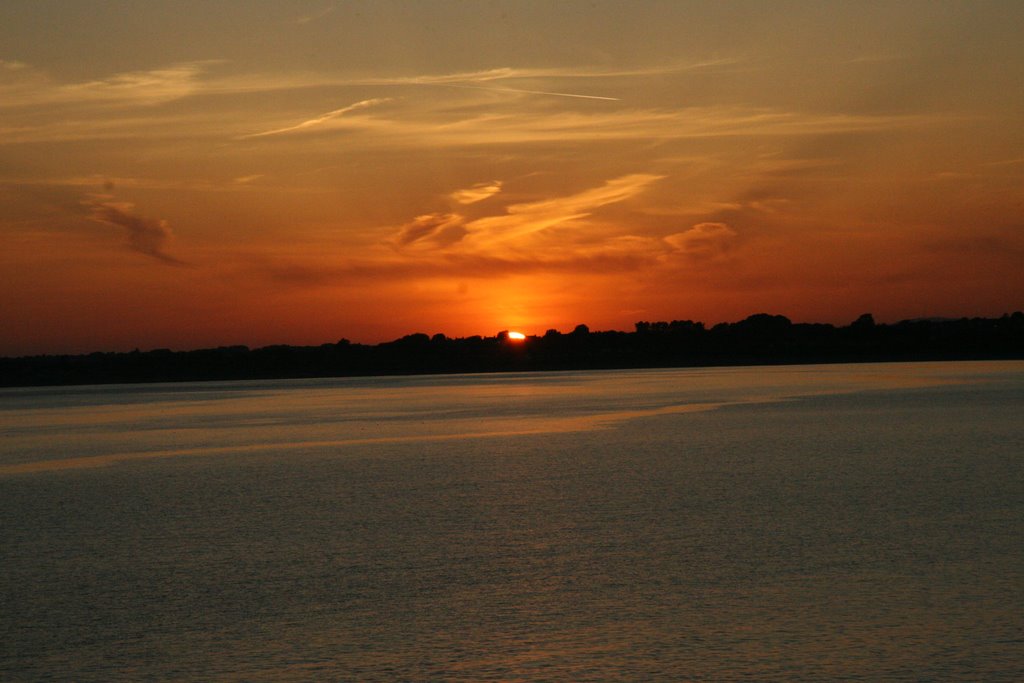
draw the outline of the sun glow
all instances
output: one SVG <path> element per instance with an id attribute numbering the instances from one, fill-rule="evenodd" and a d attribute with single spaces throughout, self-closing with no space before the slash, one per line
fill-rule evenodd
<path id="1" fill-rule="evenodd" d="M 343 338 L 368 346 L 422 333 L 489 339 L 512 357 L 527 356 L 583 323 L 596 330 L 632 330 L 636 321 L 735 322 L 759 312 L 843 326 L 869 311 L 882 322 L 922 318 L 998 318 L 1022 307 L 1024 231 L 1020 230 L 1024 52 L 1013 26 L 1024 23 L 1024 2 L 828 3 L 800 0 L 768 13 L 757 3 L 732 3 L 726 15 L 715 0 L 633 2 L 627 16 L 616 3 L 424 3 L 361 3 L 358 21 L 340 0 L 277 4 L 271 13 L 255 2 L 195 3 L 195 12 L 169 12 L 174 0 L 133 3 L 132 19 L 153 30 L 96 49 L 86 37 L 110 30 L 113 9 L 76 13 L 74 22 L 51 22 L 52 2 L 0 0 L 0 306 L 0 357 L 173 348 L 315 346 Z M 857 37 L 830 41 L 838 26 Z M 595 52 L 594 37 L 616 35 Z"/>
<path id="2" fill-rule="evenodd" d="M 514 341 L 522 341 L 526 339 L 526 334 L 516 331 L 510 331 L 508 334 L 508 339 Z"/>

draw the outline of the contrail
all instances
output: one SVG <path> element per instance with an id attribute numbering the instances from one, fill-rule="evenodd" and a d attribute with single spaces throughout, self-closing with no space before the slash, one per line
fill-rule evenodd
<path id="1" fill-rule="evenodd" d="M 292 126 L 256 133 L 240 136 L 236 139 L 248 139 L 282 134 L 314 127 L 332 119 L 339 117 L 349 112 L 369 107 L 389 101 L 391 98 L 378 98 L 360 101 L 348 106 L 335 110 L 326 113 L 311 119 Z"/>
<path id="2" fill-rule="evenodd" d="M 579 94 L 532 90 L 500 87 L 480 86 L 476 86 L 447 83 L 432 83 L 428 85 L 441 85 L 449 87 L 490 91 L 507 92 L 564 97 L 595 100 L 610 101 L 621 101 L 621 98 Z"/>

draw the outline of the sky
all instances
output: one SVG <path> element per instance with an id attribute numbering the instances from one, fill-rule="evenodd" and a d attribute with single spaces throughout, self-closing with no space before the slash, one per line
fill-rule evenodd
<path id="1" fill-rule="evenodd" d="M 1024 2 L 633 0 L 629 2 L 246 0 L 103 1 L 3 0 L 0 17 L 0 355 L 352 341 L 372 344 L 416 332 L 457 337 L 507 330 L 631 329 L 640 320 L 734 321 L 759 312 L 785 315 L 796 322 L 848 323 L 867 311 L 884 323 L 918 317 L 998 316 L 1024 307 Z"/>

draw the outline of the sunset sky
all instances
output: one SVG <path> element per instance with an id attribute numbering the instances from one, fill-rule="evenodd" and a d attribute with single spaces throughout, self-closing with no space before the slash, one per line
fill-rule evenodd
<path id="1" fill-rule="evenodd" d="M 885 322 L 921 316 L 997 316 L 1024 306 L 1024 1 L 956 2 L 491 1 L 185 0 L 143 2 L 3 0 L 0 17 L 0 355 L 337 341 L 375 343 L 413 332 L 492 335 L 501 330 L 632 329 L 635 320 L 733 321 L 759 311 L 844 325 L 866 311 Z"/>

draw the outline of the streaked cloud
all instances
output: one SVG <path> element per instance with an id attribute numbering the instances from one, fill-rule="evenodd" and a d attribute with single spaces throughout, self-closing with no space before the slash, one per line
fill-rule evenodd
<path id="1" fill-rule="evenodd" d="M 730 201 L 701 200 L 690 204 L 679 206 L 652 206 L 643 208 L 642 212 L 651 216 L 682 217 L 741 211 L 746 205 L 740 202 Z"/>
<path id="2" fill-rule="evenodd" d="M 382 277 L 384 273 L 414 277 L 453 276 L 488 277 L 535 272 L 621 272 L 672 266 L 671 255 L 685 256 L 692 264 L 711 263 L 735 248 L 738 233 L 724 222 L 702 222 L 687 230 L 660 238 L 630 233 L 626 227 L 617 228 L 591 222 L 591 215 L 602 207 L 624 202 L 638 196 L 665 176 L 641 173 L 621 176 L 573 194 L 506 206 L 504 213 L 470 219 L 458 213 L 425 214 L 400 227 L 389 241 L 404 258 L 357 263 L 323 269 L 318 275 L 294 264 L 286 271 L 295 284 L 324 281 L 341 282 L 346 280 Z"/>
<path id="3" fill-rule="evenodd" d="M 160 69 L 128 72 L 115 75 L 109 78 L 63 86 L 58 91 L 62 99 L 75 100 L 118 100 L 149 104 L 153 104 L 181 98 L 194 93 L 198 90 L 197 78 L 203 69 L 202 63 L 187 63 Z"/>
<path id="4" fill-rule="evenodd" d="M 437 213 L 422 215 L 399 227 L 387 243 L 397 249 L 402 258 L 398 261 L 384 258 L 375 265 L 369 262 L 333 271 L 338 278 L 343 273 L 353 277 L 373 277 L 379 267 L 387 272 L 403 272 L 420 276 L 463 274 L 469 277 L 517 272 L 600 271 L 601 267 L 630 268 L 653 263 L 669 249 L 664 242 L 651 238 L 614 232 L 608 235 L 594 233 L 588 218 L 602 207 L 627 201 L 639 195 L 663 176 L 649 174 L 632 174 L 608 180 L 604 184 L 569 195 L 508 205 L 501 214 L 485 215 L 471 220 L 459 213 Z"/>
<path id="5" fill-rule="evenodd" d="M 845 323 L 871 308 L 880 319 L 906 314 L 984 314 L 1019 306 L 1022 185 L 1022 52 L 1018 32 L 1024 4 L 945 1 L 923 21 L 919 3 L 744 3 L 643 1 L 624 10 L 618 3 L 411 3 L 310 0 L 299 3 L 194 3 L 184 12 L 168 1 L 133 3 L 130 17 L 110 3 L 55 3 L 7 0 L 0 23 L 0 200 L 4 233 L 6 353 L 12 337 L 79 315 L 83 331 L 121 328 L 119 342 L 132 349 L 147 328 L 152 339 L 180 329 L 183 347 L 246 341 L 258 326 L 281 341 L 319 341 L 339 334 L 371 342 L 386 324 L 398 334 L 461 315 L 466 331 L 512 307 L 560 329 L 566 323 L 629 325 L 634 319 L 743 315 L 762 303 L 806 319 L 832 315 Z M 142 313 L 135 302 L 172 293 L 223 312 L 198 321 L 192 306 Z M 93 346 L 64 322 L 42 349 Z M 872 284 L 907 273 L 919 284 L 901 289 Z M 460 310 L 439 311 L 447 295 L 460 297 Z M 614 318 L 612 311 L 643 310 L 642 318 Z M 472 284 L 472 297 L 456 293 L 461 282 Z M 155 266 L 188 260 L 189 270 Z"/>
<path id="6" fill-rule="evenodd" d="M 263 174 L 255 174 L 222 181 L 203 180 L 194 178 L 168 179 L 140 177 L 126 177 L 92 174 L 90 175 L 55 177 L 34 180 L 5 178 L 0 175 L 0 186 L 72 188 L 93 189 L 102 187 L 109 191 L 116 187 L 144 190 L 171 192 L 189 192 L 234 193 L 255 191 L 252 185 L 258 180 L 267 176 Z M 276 186 L 274 192 L 303 191 L 302 187 L 298 189 Z"/>
<path id="7" fill-rule="evenodd" d="M 879 64 L 903 60 L 907 58 L 905 55 L 893 54 L 886 54 L 880 53 L 878 54 L 866 54 L 845 60 L 844 63 L 849 64 Z"/>
<path id="8" fill-rule="evenodd" d="M 956 123 L 957 117 L 931 113 L 888 115 L 813 113 L 742 107 L 697 107 L 673 110 L 625 109 L 601 112 L 520 108 L 507 111 L 495 110 L 493 102 L 467 105 L 460 111 L 438 109 L 418 111 L 411 107 L 401 112 L 401 117 L 367 116 L 348 119 L 333 117 L 318 122 L 322 130 L 337 130 L 352 134 L 365 133 L 362 143 L 381 148 L 408 146 L 464 146 L 630 140 L 675 140 L 732 137 L 780 137 L 813 136 L 844 133 L 868 133 Z M 358 144 L 361 139 L 349 137 L 352 144 Z"/>
<path id="9" fill-rule="evenodd" d="M 451 87 L 457 87 L 487 91 L 515 93 L 548 96 L 572 98 L 590 100 L 613 101 L 621 101 L 621 98 L 606 96 L 602 96 L 574 93 L 560 92 L 507 87 L 479 86 L 452 84 L 447 84 Z"/>
<path id="10" fill-rule="evenodd" d="M 736 64 L 742 61 L 738 58 L 723 58 L 657 66 L 634 68 L 555 67 L 523 68 L 506 67 L 482 70 L 384 79 L 366 79 L 361 81 L 368 84 L 379 83 L 414 84 L 483 83 L 521 79 L 590 79 L 659 76 L 674 73 Z"/>
<path id="11" fill-rule="evenodd" d="M 485 91 L 515 93 L 602 101 L 620 101 L 621 97 L 589 93 L 569 92 L 547 88 L 526 86 L 577 80 L 599 80 L 647 79 L 690 72 L 699 72 L 732 66 L 742 62 L 740 58 L 731 57 L 630 68 L 601 68 L 581 66 L 535 67 L 507 67 L 446 73 L 352 77 L 337 76 L 326 73 L 241 73 L 205 78 L 202 84 L 202 94 L 218 94 L 273 93 L 289 91 L 358 87 L 408 87 L 441 86 Z"/>
<path id="12" fill-rule="evenodd" d="M 165 99 L 169 96 L 249 94 L 352 87 L 445 86 L 477 86 L 492 90 L 602 100 L 615 100 L 620 98 L 583 93 L 556 92 L 543 88 L 515 87 L 516 82 L 542 83 L 575 80 L 650 78 L 729 66 L 742 61 L 735 58 L 728 58 L 634 68 L 554 67 L 535 68 L 509 67 L 449 73 L 375 76 L 341 76 L 325 72 L 255 72 L 211 73 L 211 67 L 225 64 L 219 60 L 205 60 L 173 64 L 156 69 L 116 73 L 107 77 L 79 83 L 58 83 L 40 70 L 19 61 L 0 61 L 0 71 L 17 72 L 24 79 L 32 77 L 36 87 L 32 94 L 19 101 L 18 105 L 58 100 L 67 101 L 77 98 L 116 99 L 159 96 Z M 1 107 L 15 102 L 0 102 Z M 318 15 L 308 15 L 311 22 Z M 320 16 L 331 13 L 325 9 Z"/>
<path id="13" fill-rule="evenodd" d="M 172 237 L 172 232 L 167 220 L 149 218 L 135 212 L 135 205 L 129 202 L 116 201 L 111 194 L 92 194 L 81 203 L 89 209 L 89 218 L 95 222 L 122 228 L 126 231 L 129 248 L 168 265 L 184 265 L 183 261 L 167 253 L 166 248 Z"/>
<path id="14" fill-rule="evenodd" d="M 216 60 L 188 62 L 146 71 L 137 71 L 115 74 L 103 79 L 75 84 L 53 85 L 69 93 L 103 92 L 111 94 L 142 86 L 151 87 L 153 83 L 191 81 L 194 93 L 223 95 L 322 88 L 381 86 L 419 86 L 442 85 L 485 86 L 489 89 L 535 94 L 613 100 L 620 98 L 581 93 L 552 92 L 546 89 L 514 87 L 513 83 L 527 81 L 533 83 L 572 80 L 589 80 L 647 78 L 709 69 L 740 63 L 739 59 L 729 58 L 634 68 L 556 67 L 533 68 L 527 67 L 509 67 L 450 73 L 360 77 L 348 77 L 307 72 L 295 73 L 275 73 L 245 72 L 229 74 L 209 74 L 209 67 L 223 63 Z M 11 71 L 31 68 L 19 62 L 2 62 Z"/>
<path id="15" fill-rule="evenodd" d="M 327 17 L 335 11 L 335 5 L 331 4 L 318 11 L 303 15 L 295 19 L 294 22 L 299 25 L 304 25 Z"/>
<path id="16" fill-rule="evenodd" d="M 724 223 L 716 222 L 705 222 L 694 225 L 690 230 L 669 235 L 664 238 L 665 242 L 679 252 L 695 259 L 708 259 L 723 255 L 732 248 L 737 237 L 737 232 Z"/>
<path id="17" fill-rule="evenodd" d="M 388 102 L 392 98 L 374 98 L 360 101 L 339 109 L 333 110 L 315 117 L 291 126 L 240 136 L 239 139 L 248 139 L 279 135 L 312 130 L 320 127 L 349 113 Z"/>
<path id="18" fill-rule="evenodd" d="M 631 174 L 607 181 L 601 186 L 583 191 L 573 195 L 507 206 L 505 215 L 488 216 L 476 219 L 466 224 L 467 235 L 465 240 L 467 248 L 486 250 L 491 249 L 500 244 L 508 246 L 560 224 L 584 219 L 597 209 L 607 205 L 625 201 L 641 193 L 651 184 L 664 176 L 649 174 Z"/>
<path id="19" fill-rule="evenodd" d="M 517 275 L 575 273 L 605 274 L 637 271 L 658 265 L 654 253 L 632 249 L 604 249 L 554 254 L 532 253 L 508 254 L 446 253 L 427 259 L 356 259 L 341 264 L 309 260 L 297 261 L 257 258 L 242 267 L 256 275 L 274 282 L 302 288 L 341 285 L 357 285 L 367 282 L 393 282 L 403 279 L 449 279 L 456 277 L 486 280 Z"/>
<path id="20" fill-rule="evenodd" d="M 1011 166 L 1024 165 L 1024 156 L 1019 158 L 1015 158 L 989 162 L 984 165 L 991 166 Z"/>
<path id="21" fill-rule="evenodd" d="M 104 78 L 74 83 L 57 83 L 43 72 L 21 63 L 15 62 L 16 68 L 4 67 L 10 77 L 0 84 L 0 91 L 4 96 L 0 108 L 55 104 L 79 104 L 118 103 L 136 105 L 150 105 L 163 103 L 198 93 L 201 89 L 200 78 L 207 66 L 216 62 L 204 61 L 182 63 L 156 69 L 122 72 Z"/>
<path id="22" fill-rule="evenodd" d="M 404 247 L 412 245 L 443 247 L 447 246 L 462 239 L 466 235 L 465 218 L 459 214 L 447 213 L 436 213 L 418 216 L 412 221 L 400 227 L 397 234 L 392 238 L 391 243 L 399 247 Z"/>
<path id="23" fill-rule="evenodd" d="M 947 112 L 873 113 L 820 112 L 740 104 L 675 107 L 629 107 L 613 89 L 624 88 L 623 79 L 644 79 L 729 65 L 737 60 L 720 60 L 632 69 L 568 68 L 505 68 L 427 75 L 349 78 L 311 73 L 292 74 L 220 73 L 230 67 L 221 62 L 209 60 L 174 64 L 157 69 L 130 71 L 76 83 L 58 83 L 41 70 L 16 62 L 5 62 L 0 77 L 0 112 L 17 108 L 20 113 L 0 126 L 0 144 L 124 138 L 147 140 L 178 134 L 194 138 L 219 136 L 242 140 L 330 132 L 345 133 L 348 144 L 370 149 L 592 142 L 628 140 L 661 141 L 747 136 L 776 137 L 880 132 L 959 123 L 965 119 Z M 292 98 L 284 99 L 285 91 L 306 90 L 310 100 L 327 100 L 318 90 L 342 88 L 385 92 L 315 115 L 300 113 L 286 125 L 267 126 L 266 120 L 287 121 L 297 109 Z M 210 96 L 267 94 L 267 106 L 255 109 L 227 98 L 210 107 Z M 161 108 L 159 117 L 138 108 L 192 97 L 188 108 L 171 112 Z M 588 93 L 566 87 L 569 82 L 600 83 L 606 94 Z M 570 97 L 561 108 L 541 98 L 523 95 Z M 399 98 L 386 92 L 415 86 L 424 90 L 403 92 Z M 50 106 L 57 104 L 78 109 L 63 112 Z M 587 106 L 586 100 L 603 100 L 600 106 Z M 92 108 L 101 103 L 105 108 L 101 116 Z"/>
<path id="24" fill-rule="evenodd" d="M 458 190 L 449 195 L 451 199 L 460 204 L 472 204 L 489 198 L 501 192 L 503 182 L 496 180 L 488 182 L 479 183 L 469 188 Z"/>

